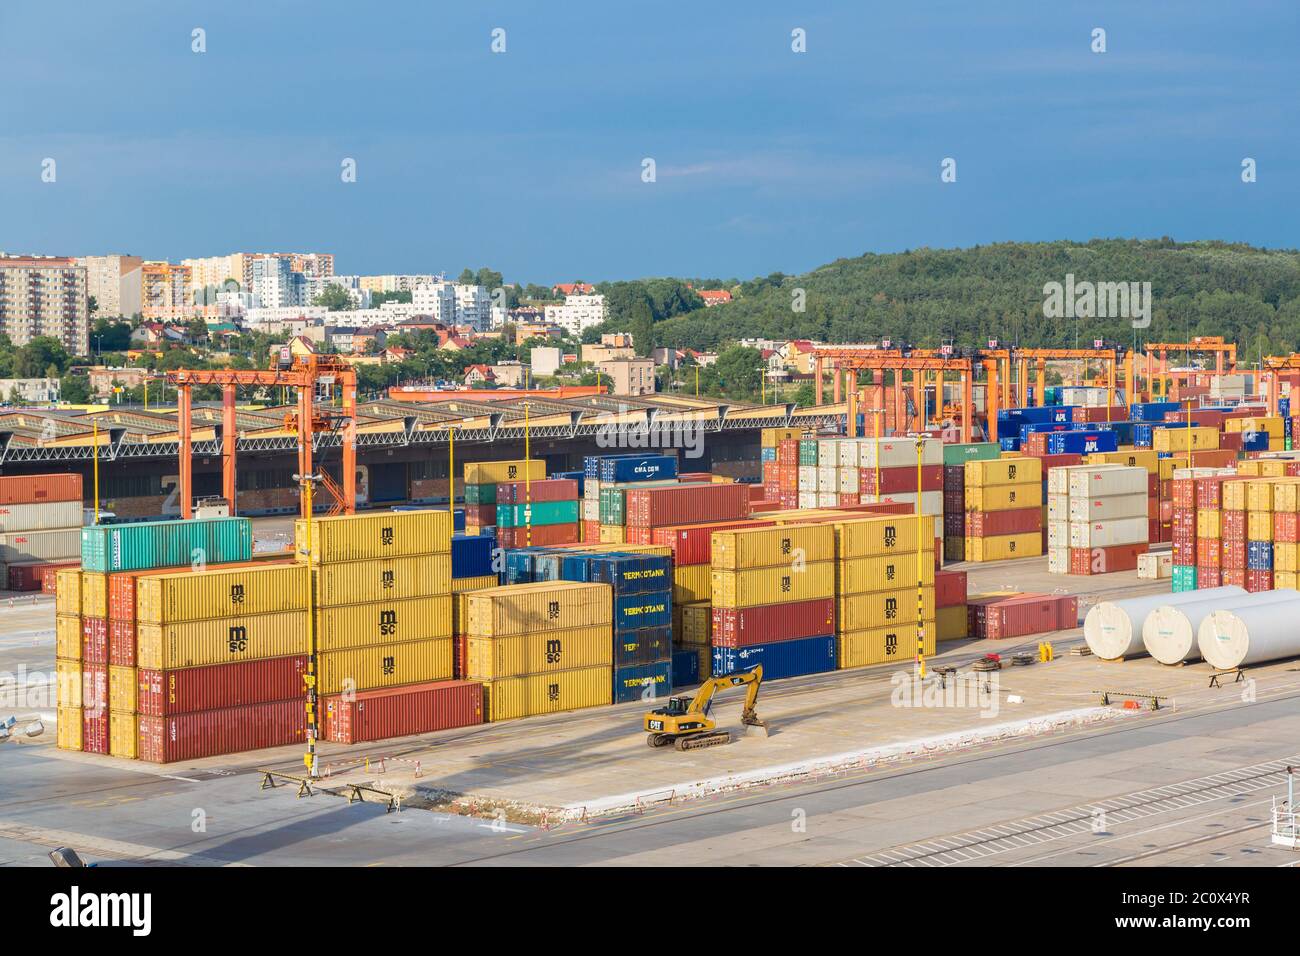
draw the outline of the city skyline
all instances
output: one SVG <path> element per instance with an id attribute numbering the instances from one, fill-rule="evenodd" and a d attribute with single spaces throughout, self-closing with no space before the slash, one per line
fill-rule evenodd
<path id="1" fill-rule="evenodd" d="M 52 30 L 48 11 L 23 6 L 0 11 L 0 75 L 7 88 L 0 152 L 0 247 L 14 253 L 76 256 L 126 254 L 173 262 L 245 249 L 321 248 L 336 254 L 340 274 L 424 273 L 490 266 L 516 282 L 594 281 L 664 275 L 748 278 L 773 271 L 796 272 L 867 251 L 1113 236 L 1219 239 L 1287 249 L 1298 245 L 1287 210 L 1297 199 L 1289 49 L 1295 18 L 1289 4 L 1159 5 L 1137 10 L 1109 3 L 1049 10 L 1018 2 L 991 12 L 948 4 L 879 12 L 836 3 L 812 14 L 769 3 L 733 10 L 667 5 L 652 12 L 574 5 L 562 15 L 513 3 L 466 11 L 398 4 L 368 11 L 337 3 L 281 5 L 248 13 L 149 2 L 124 11 L 82 4 Z M 943 160 L 956 160 L 956 182 L 941 182 Z M 356 182 L 342 182 L 342 163 L 355 159 Z M 1093 52 L 1095 28 L 1105 29 L 1106 52 Z M 1256 182 L 1241 180 L 1245 159 L 1255 162 Z M 795 29 L 805 31 L 806 53 L 793 52 Z M 645 159 L 654 159 L 655 182 L 642 181 Z"/>

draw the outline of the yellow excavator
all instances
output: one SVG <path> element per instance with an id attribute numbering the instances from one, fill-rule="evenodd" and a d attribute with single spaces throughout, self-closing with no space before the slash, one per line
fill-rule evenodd
<path id="1" fill-rule="evenodd" d="M 747 728 L 754 728 L 766 736 L 767 724 L 758 718 L 755 708 L 764 669 L 759 665 L 748 671 L 712 678 L 703 682 L 693 698 L 672 696 L 665 707 L 645 713 L 643 721 L 649 747 L 660 747 L 674 745 L 678 751 L 692 750 L 731 742 L 731 732 L 717 729 L 709 714 L 715 694 L 722 690 L 740 686 L 748 686 L 742 714 L 742 724 Z"/>

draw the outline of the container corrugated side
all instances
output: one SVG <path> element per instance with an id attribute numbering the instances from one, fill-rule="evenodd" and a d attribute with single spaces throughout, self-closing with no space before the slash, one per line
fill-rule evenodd
<path id="1" fill-rule="evenodd" d="M 916 554 L 849 559 L 836 564 L 836 594 L 868 593 L 872 591 L 895 590 L 903 586 L 914 586 L 919 576 L 922 585 L 932 585 L 936 582 L 933 552 L 921 552 L 919 563 Z"/>
<path id="2" fill-rule="evenodd" d="M 967 489 L 1040 482 L 1043 477 L 1041 461 L 1034 457 L 1017 457 L 988 460 L 969 461 L 965 463 L 965 485 Z"/>
<path id="3" fill-rule="evenodd" d="M 780 640 L 797 639 L 835 632 L 835 599 L 827 599 L 733 609 L 710 606 L 708 632 L 713 645 L 737 647 Z"/>
<path id="4" fill-rule="evenodd" d="M 81 614 L 81 571 L 76 569 L 65 569 L 56 573 L 56 613 L 63 614 Z"/>
<path id="5" fill-rule="evenodd" d="M 167 670 L 137 668 L 137 709 L 142 715 L 162 717 L 167 715 L 228 708 L 295 698 L 301 707 L 305 698 L 304 677 L 309 659 L 304 655 L 254 660 L 209 666 Z"/>
<path id="6" fill-rule="evenodd" d="M 246 518 L 213 518 L 87 527 L 80 529 L 80 552 L 84 570 L 110 572 L 193 565 L 199 563 L 210 565 L 251 560 L 252 552 L 252 527 Z"/>
<path id="7" fill-rule="evenodd" d="M 966 537 L 965 542 L 966 557 L 968 561 L 980 562 L 1006 560 L 1017 558 L 1041 556 L 1043 552 L 1041 531 L 1025 533 L 979 537 Z"/>
<path id="8" fill-rule="evenodd" d="M 672 673 L 672 662 L 670 657 L 659 661 L 614 668 L 612 675 L 613 688 L 612 702 L 616 704 L 639 700 L 650 702 L 670 694 L 673 688 Z"/>
<path id="9" fill-rule="evenodd" d="M 711 544 L 711 564 L 716 569 L 739 570 L 787 565 L 796 560 L 810 562 L 833 559 L 835 555 L 835 530 L 828 525 L 786 525 L 777 527 L 718 531 L 713 534 Z"/>
<path id="10" fill-rule="evenodd" d="M 303 742 L 306 732 L 306 716 L 302 700 L 287 700 L 161 717 L 141 716 L 138 721 L 138 759 L 161 763 L 220 755 Z"/>
<path id="11" fill-rule="evenodd" d="M 710 600 L 711 594 L 712 569 L 707 563 L 676 567 L 673 572 L 672 600 L 674 604 L 686 604 Z"/>
<path id="12" fill-rule="evenodd" d="M 836 562 L 832 561 L 808 562 L 801 567 L 781 567 L 736 571 L 714 569 L 711 573 L 712 600 L 715 607 L 728 608 L 747 607 L 767 604 L 806 601 L 834 596 Z"/>
<path id="13" fill-rule="evenodd" d="M 890 515 L 858 518 L 832 522 L 836 537 L 836 557 L 841 558 L 871 557 L 902 552 L 915 552 L 918 547 L 918 527 L 921 531 L 920 549 L 924 551 L 934 551 L 934 537 L 931 525 L 933 520 L 924 516 L 906 515 Z"/>
<path id="14" fill-rule="evenodd" d="M 80 660 L 64 659 L 55 659 L 55 685 L 56 705 L 61 708 L 81 708 L 85 695 L 85 674 Z"/>
<path id="15" fill-rule="evenodd" d="M 227 615 L 249 615 L 305 609 L 309 604 L 307 567 L 295 564 L 271 564 L 261 567 L 253 566 L 228 569 L 218 567 L 195 573 L 173 573 L 140 577 L 137 581 L 137 620 L 149 624 L 166 624 L 209 619 Z"/>
<path id="16" fill-rule="evenodd" d="M 324 608 L 317 612 L 316 625 L 317 649 L 321 652 L 343 650 L 381 643 L 401 643 L 409 641 L 448 638 L 452 635 L 452 599 L 449 593 L 445 595 Z"/>
<path id="17" fill-rule="evenodd" d="M 81 577 L 81 602 L 80 613 L 86 617 L 95 617 L 106 618 L 108 614 L 107 575 L 102 573 L 94 572 L 84 572 Z"/>
<path id="18" fill-rule="evenodd" d="M 451 638 L 443 638 L 319 653 L 317 661 L 318 692 L 323 695 L 391 687 L 406 684 L 448 680 L 453 677 L 453 651 Z"/>
<path id="19" fill-rule="evenodd" d="M 833 634 L 796 640 L 773 642 L 751 645 L 739 648 L 714 647 L 712 663 L 713 675 L 721 675 L 750 670 L 761 663 L 764 671 L 764 680 L 778 679 L 835 670 L 837 665 L 837 639 Z"/>
<path id="20" fill-rule="evenodd" d="M 14 504 L 0 504 L 0 532 L 9 533 L 27 531 L 43 531 L 47 530 L 80 528 L 82 524 L 82 503 L 77 500 L 62 502 Z"/>
<path id="21" fill-rule="evenodd" d="M 486 462 L 467 462 L 464 467 L 464 480 L 466 485 L 494 485 L 505 482 L 529 480 L 542 480 L 546 478 L 546 462 L 540 459 Z"/>
<path id="22" fill-rule="evenodd" d="M 450 512 L 430 510 L 371 514 L 345 515 L 311 520 L 310 547 L 312 561 L 316 564 L 403 557 L 429 553 L 450 554 L 453 520 Z M 307 557 L 308 521 L 299 518 L 295 523 L 295 552 L 302 561 Z"/>
<path id="23" fill-rule="evenodd" d="M 913 624 L 848 632 L 841 634 L 839 638 L 839 667 L 843 669 L 897 662 L 910 662 L 915 660 L 917 648 L 917 625 Z M 928 622 L 924 639 L 924 652 L 927 656 L 935 654 L 937 635 L 934 622 Z"/>
<path id="24" fill-rule="evenodd" d="M 427 554 L 400 558 L 342 562 L 313 567 L 317 604 L 322 607 L 353 604 L 382 600 L 394 600 L 429 596 L 449 593 L 452 589 L 451 558 L 449 554 Z"/>
<path id="25" fill-rule="evenodd" d="M 0 534 L 0 564 L 6 565 L 36 560 L 52 561 L 76 558 L 79 554 L 81 529 L 77 529 L 18 532 Z"/>
<path id="26" fill-rule="evenodd" d="M 491 638 L 467 637 L 467 664 L 466 677 L 473 680 L 490 680 L 516 676 L 547 673 L 575 668 L 612 665 L 613 651 L 610 625 L 555 630 L 542 634 Z"/>
<path id="27" fill-rule="evenodd" d="M 611 623 L 612 617 L 612 592 L 609 585 L 554 581 L 535 584 L 515 585 L 472 592 L 465 596 L 468 615 L 466 633 L 477 636 L 505 636 L 563 628 L 571 628 Z"/>
<path id="28" fill-rule="evenodd" d="M 485 720 L 498 721 L 605 705 L 612 703 L 612 668 L 604 666 L 575 669 L 549 674 L 508 678 L 483 683 Z"/>
<path id="29" fill-rule="evenodd" d="M 56 731 L 57 747 L 60 749 L 78 751 L 82 750 L 82 739 L 83 717 L 81 708 L 60 706 L 56 710 Z"/>
<path id="30" fill-rule="evenodd" d="M 986 512 L 1021 509 L 1032 507 L 1041 507 L 1043 502 L 1041 484 L 1037 483 L 1013 485 L 1002 485 L 982 487 L 966 487 L 966 507 L 968 511 L 982 511 Z"/>
<path id="31" fill-rule="evenodd" d="M 483 693 L 480 684 L 467 681 L 446 681 L 322 698 L 322 725 L 324 740 L 349 744 L 437 731 L 478 724 L 483 721 Z"/>
<path id="32" fill-rule="evenodd" d="M 55 620 L 56 658 L 72 661 L 80 661 L 82 657 L 82 622 L 79 615 L 71 615 L 57 614 Z"/>
<path id="33" fill-rule="evenodd" d="M 114 711 L 135 712 L 137 708 L 137 679 L 136 668 L 110 664 L 108 668 L 108 701 L 109 709 Z"/>
<path id="34" fill-rule="evenodd" d="M 18 475 L 0 477 L 0 505 L 8 505 L 66 501 L 82 502 L 82 475 L 74 473 L 50 473 L 24 476 Z"/>
<path id="35" fill-rule="evenodd" d="M 163 625 L 137 623 L 137 663 L 140 667 L 162 669 L 193 667 L 272 657 L 280 657 L 307 653 L 308 613 L 302 611 L 228 617 Z"/>
<path id="36" fill-rule="evenodd" d="M 917 623 L 917 592 L 915 588 L 905 588 L 895 592 L 878 592 L 838 598 L 836 604 L 837 625 L 840 633 Z M 935 611 L 933 587 L 922 588 L 923 610 L 923 619 L 933 619 Z"/>
<path id="37" fill-rule="evenodd" d="M 138 716 L 131 712 L 109 711 L 109 755 L 127 759 L 138 759 Z"/>

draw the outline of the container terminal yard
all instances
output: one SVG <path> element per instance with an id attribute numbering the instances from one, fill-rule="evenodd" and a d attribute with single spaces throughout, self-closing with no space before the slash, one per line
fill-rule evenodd
<path id="1" fill-rule="evenodd" d="M 834 346 L 816 356 L 817 406 L 753 405 L 689 398 L 524 393 L 494 400 L 428 392 L 359 405 L 347 374 L 318 356 L 259 373 L 171 372 L 180 408 L 79 413 L 31 409 L 0 415 L 0 539 L 7 589 L 0 597 L 0 862 L 39 866 L 58 847 L 98 865 L 672 865 L 716 863 L 850 867 L 1069 866 L 1292 866 L 1300 859 L 1292 767 L 1300 764 L 1300 462 L 1290 405 L 1300 366 L 1280 357 L 1243 371 L 1230 344 L 1205 338 L 1124 353 L 1114 349 L 937 353 Z M 278 408 L 245 405 L 249 385 L 279 387 L 295 402 Z M 190 386 L 216 384 L 225 394 L 216 408 L 191 401 Z M 1170 351 L 1196 350 L 1206 361 L 1173 369 Z M 1073 375 L 1078 384 L 1046 386 L 1047 368 Z"/>

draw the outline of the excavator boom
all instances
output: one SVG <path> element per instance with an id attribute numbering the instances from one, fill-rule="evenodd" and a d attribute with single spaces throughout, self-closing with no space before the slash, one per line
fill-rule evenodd
<path id="1" fill-rule="evenodd" d="M 763 672 L 761 664 L 751 670 L 713 678 L 703 682 L 693 698 L 678 697 L 670 698 L 666 707 L 654 710 L 644 715 L 643 724 L 648 735 L 647 742 L 652 747 L 675 745 L 678 750 L 694 749 L 729 742 L 732 735 L 727 731 L 718 731 L 709 715 L 714 697 L 719 692 L 733 687 L 746 686 L 747 690 L 742 713 L 742 725 L 766 731 L 766 724 L 757 717 L 756 705 Z"/>

